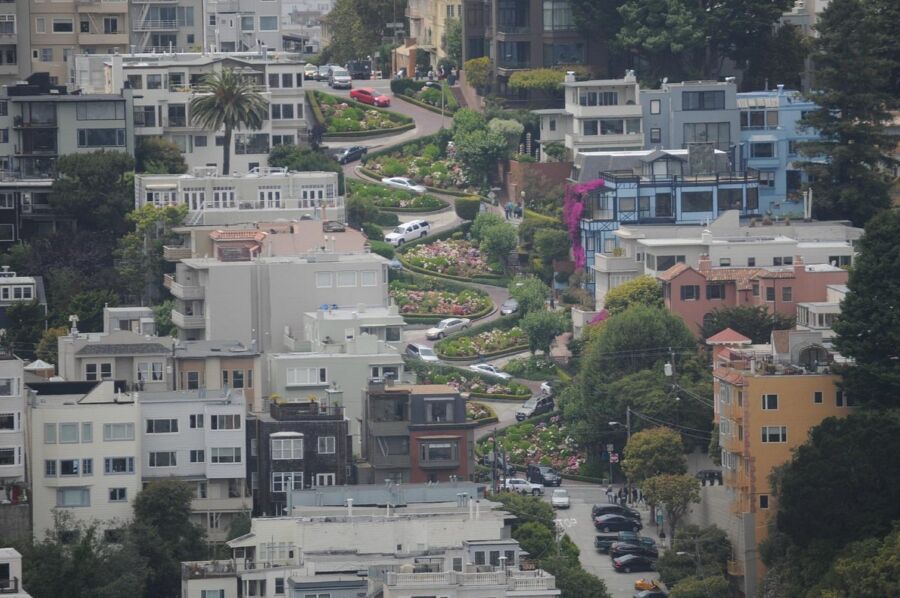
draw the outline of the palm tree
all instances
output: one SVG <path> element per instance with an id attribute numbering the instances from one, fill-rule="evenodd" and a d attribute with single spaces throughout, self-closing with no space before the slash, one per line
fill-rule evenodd
<path id="1" fill-rule="evenodd" d="M 230 171 L 230 152 L 233 129 L 244 127 L 253 130 L 260 129 L 268 114 L 268 102 L 252 82 L 230 69 L 224 69 L 219 72 L 206 75 L 200 93 L 190 100 L 191 121 L 207 130 L 218 131 L 224 127 L 224 138 L 222 172 L 227 175 Z"/>

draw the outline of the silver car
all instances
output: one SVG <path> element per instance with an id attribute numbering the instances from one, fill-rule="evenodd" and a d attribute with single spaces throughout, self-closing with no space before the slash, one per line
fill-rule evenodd
<path id="1" fill-rule="evenodd" d="M 491 364 L 475 364 L 469 366 L 469 369 L 481 374 L 501 379 L 506 381 L 512 378 L 510 374 L 503 372 Z"/>
<path id="2" fill-rule="evenodd" d="M 404 177 L 389 177 L 387 178 L 383 178 L 381 182 L 386 185 L 419 194 L 426 193 L 427 189 L 425 186 L 416 184 L 414 180 Z"/>
<path id="3" fill-rule="evenodd" d="M 439 321 L 434 327 L 430 328 L 426 331 L 426 338 L 431 340 L 443 338 L 448 335 L 468 328 L 470 324 L 470 320 L 466 318 L 450 318 Z"/>
<path id="4" fill-rule="evenodd" d="M 518 301 L 514 298 L 510 298 L 503 302 L 501 306 L 500 311 L 501 315 L 509 315 L 514 313 L 518 311 L 519 307 Z"/>

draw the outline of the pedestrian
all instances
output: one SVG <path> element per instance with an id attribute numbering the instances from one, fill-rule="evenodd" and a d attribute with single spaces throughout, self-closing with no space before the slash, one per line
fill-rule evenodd
<path id="1" fill-rule="evenodd" d="M 632 488 L 632 503 L 636 505 L 638 502 L 638 491 L 637 487 L 633 487 L 635 488 Z"/>
<path id="2" fill-rule="evenodd" d="M 513 207 L 511 202 L 508 201 L 505 205 L 505 217 L 508 221 L 510 219 Z"/>
<path id="3" fill-rule="evenodd" d="M 434 79 L 434 73 L 433 69 L 430 69 L 428 72 L 428 79 L 431 83 Z"/>
<path id="4" fill-rule="evenodd" d="M 523 214 L 523 209 L 521 205 L 522 204 L 516 204 L 515 209 L 515 216 L 517 219 L 521 219 Z"/>
<path id="5" fill-rule="evenodd" d="M 606 490 L 606 494 L 608 503 L 613 503 L 613 490 L 612 485 L 609 485 L 607 489 Z"/>

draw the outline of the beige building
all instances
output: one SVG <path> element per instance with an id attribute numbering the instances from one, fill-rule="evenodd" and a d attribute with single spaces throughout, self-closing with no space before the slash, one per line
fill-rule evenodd
<path id="1" fill-rule="evenodd" d="M 409 0 L 406 12 L 410 27 L 410 37 L 415 39 L 414 51 L 427 53 L 429 57 L 429 64 L 436 70 L 440 60 L 447 58 L 447 34 L 448 26 L 454 21 L 460 21 L 462 17 L 462 0 Z"/>

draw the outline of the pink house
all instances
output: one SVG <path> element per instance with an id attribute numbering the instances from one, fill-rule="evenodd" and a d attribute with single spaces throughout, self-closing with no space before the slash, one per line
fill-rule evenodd
<path id="1" fill-rule="evenodd" d="M 827 264 L 805 265 L 799 256 L 795 257 L 791 266 L 783 267 L 711 267 L 708 256 L 701 256 L 697 269 L 680 262 L 657 276 L 662 283 L 664 300 L 667 308 L 681 317 L 695 333 L 699 334 L 704 321 L 715 309 L 742 305 L 765 306 L 772 312 L 788 315 L 795 315 L 797 303 L 826 301 L 826 286 L 836 284 L 847 284 L 848 271 Z"/>

